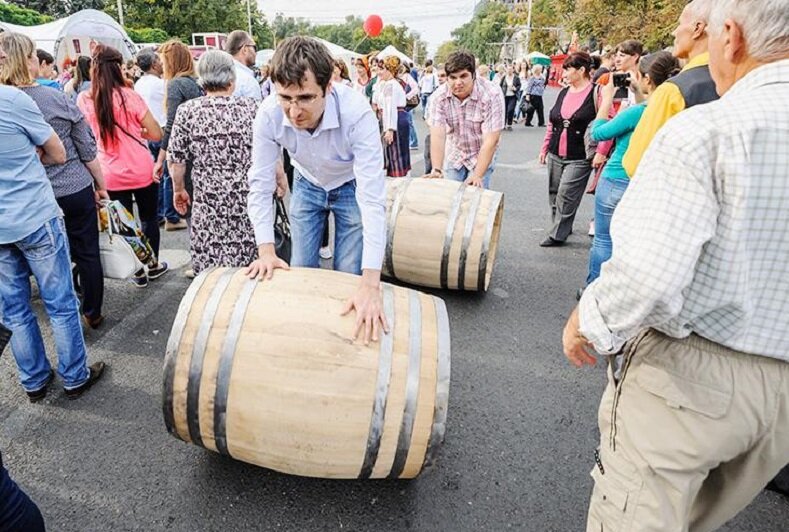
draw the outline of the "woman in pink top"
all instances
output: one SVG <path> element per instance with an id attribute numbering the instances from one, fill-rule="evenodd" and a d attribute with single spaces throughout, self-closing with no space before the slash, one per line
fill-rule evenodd
<path id="1" fill-rule="evenodd" d="M 553 226 L 547 237 L 539 244 L 544 247 L 558 246 L 563 244 L 572 231 L 573 222 L 584 193 L 592 169 L 590 151 L 585 139 L 587 129 L 596 116 L 595 92 L 590 77 L 592 60 L 590 55 L 585 53 L 573 53 L 568 56 L 563 65 L 564 70 L 563 77 L 567 85 L 560 93 L 554 106 L 550 113 L 550 119 L 540 156 L 540 164 L 548 164 L 549 184 L 549 201 L 551 206 Z"/>
<path id="2" fill-rule="evenodd" d="M 158 258 L 159 253 L 158 196 L 158 179 L 154 179 L 154 164 L 145 140 L 158 141 L 162 136 L 162 130 L 139 95 L 127 87 L 121 71 L 122 55 L 113 48 L 99 44 L 94 50 L 91 72 L 92 88 L 80 94 L 77 103 L 87 120 L 98 142 L 98 156 L 111 200 L 119 200 L 129 212 L 133 213 L 133 202 L 137 204 L 142 229 Z M 137 287 L 146 287 L 149 279 L 158 278 L 169 269 L 166 263 L 160 262 L 154 267 L 149 267 L 147 274 L 143 268 L 131 279 Z"/>

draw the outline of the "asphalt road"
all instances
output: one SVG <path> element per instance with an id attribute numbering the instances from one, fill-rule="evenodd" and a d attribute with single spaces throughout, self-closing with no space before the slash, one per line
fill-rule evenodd
<path id="1" fill-rule="evenodd" d="M 42 404 L 30 405 L 16 381 L 16 369 L 10 352 L 0 359 L 0 446 L 6 466 L 42 509 L 50 530 L 74 532 L 143 530 L 222 531 L 282 530 L 457 531 L 488 530 L 559 531 L 583 530 L 591 483 L 592 453 L 597 441 L 596 408 L 606 380 L 602 367 L 578 371 L 567 364 L 560 350 L 561 327 L 575 302 L 574 293 L 584 280 L 590 240 L 586 233 L 592 210 L 592 197 L 585 198 L 567 247 L 547 249 L 537 247 L 548 226 L 547 182 L 544 170 L 534 163 L 544 130 L 517 126 L 513 132 L 505 132 L 492 187 L 505 192 L 505 210 L 500 245 L 490 291 L 485 295 L 435 291 L 447 301 L 452 331 L 452 376 L 446 441 L 433 468 L 414 481 L 329 481 L 286 476 L 229 459 L 172 438 L 165 430 L 161 410 L 161 377 L 165 345 L 179 302 L 189 283 L 182 274 L 187 258 L 185 233 L 163 233 L 164 256 L 179 268 L 142 290 L 121 282 L 108 281 L 105 311 L 108 320 L 101 330 L 86 332 L 91 360 L 105 360 L 110 366 L 103 381 L 77 401 L 70 401 L 56 388 Z M 724 530 L 733 531 L 784 532 L 789 521 L 789 500 L 765 491 Z M 54 352 L 48 325 L 44 325 L 51 360 Z M 421 161 L 413 166 L 421 173 Z M 35 308 L 43 316 L 39 300 Z"/>

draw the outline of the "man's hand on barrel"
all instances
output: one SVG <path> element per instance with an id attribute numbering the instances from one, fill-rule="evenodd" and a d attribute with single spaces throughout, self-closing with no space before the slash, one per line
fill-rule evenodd
<path id="1" fill-rule="evenodd" d="M 285 261 L 276 256 L 274 244 L 261 244 L 258 249 L 259 253 L 259 258 L 252 262 L 249 266 L 244 269 L 244 274 L 251 279 L 263 280 L 272 278 L 275 269 L 283 269 L 288 270 L 289 266 Z"/>
<path id="2" fill-rule="evenodd" d="M 362 281 L 356 293 L 346 303 L 341 314 L 344 316 L 356 309 L 356 320 L 353 338 L 355 341 L 363 331 L 364 344 L 369 346 L 370 340 L 377 342 L 379 338 L 379 333 L 381 329 L 387 334 L 389 333 L 389 325 L 383 309 L 383 301 L 380 283 L 380 270 L 374 270 L 364 269 L 362 276 Z"/>
<path id="3" fill-rule="evenodd" d="M 595 365 L 596 359 L 589 351 L 594 347 L 579 331 L 580 325 L 578 309 L 577 306 L 571 314 L 563 331 L 563 347 L 565 355 L 572 364 L 579 368 L 583 367 L 586 364 L 590 365 Z"/>
<path id="4" fill-rule="evenodd" d="M 438 168 L 434 168 L 431 172 L 423 175 L 422 178 L 433 179 L 440 179 L 444 177 L 443 172 L 442 170 Z"/>

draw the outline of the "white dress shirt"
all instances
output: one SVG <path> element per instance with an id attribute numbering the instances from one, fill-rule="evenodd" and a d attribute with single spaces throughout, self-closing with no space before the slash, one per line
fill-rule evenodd
<path id="1" fill-rule="evenodd" d="M 288 150 L 293 166 L 309 181 L 327 191 L 335 189 L 352 180 L 356 180 L 356 197 L 360 209 L 363 228 L 362 269 L 381 270 L 385 247 L 386 223 L 385 217 L 386 193 L 382 145 L 377 121 L 365 97 L 353 89 L 343 85 L 334 85 L 328 96 L 323 117 L 315 132 L 295 128 L 284 113 L 276 97 L 267 98 L 262 104 L 256 116 L 253 135 L 252 164 L 249 173 L 249 185 L 248 210 L 258 245 L 274 242 L 272 198 L 276 188 L 275 169 L 283 148 Z"/>
<path id="2" fill-rule="evenodd" d="M 256 80 L 253 72 L 250 68 L 234 59 L 236 76 L 235 85 L 233 96 L 240 97 L 250 97 L 259 101 L 263 100 L 260 84 Z"/>
<path id="3" fill-rule="evenodd" d="M 381 122 L 384 131 L 389 130 L 398 131 L 398 108 L 404 108 L 406 105 L 406 95 L 398 80 L 394 79 L 386 81 L 378 81 L 381 86 L 376 94 L 376 99 L 375 103 L 381 111 Z"/>
<path id="4" fill-rule="evenodd" d="M 602 267 L 601 276 L 585 290 L 579 308 L 581 333 L 602 353 L 615 353 L 643 328 L 652 327 L 674 338 L 684 338 L 693 333 L 737 351 L 789 361 L 789 160 L 789 59 L 758 67 L 735 84 L 720 100 L 688 109 L 667 122 L 652 141 L 612 219 L 613 255 Z"/>
<path id="5" fill-rule="evenodd" d="M 145 102 L 154 118 L 161 127 L 166 126 L 167 118 L 164 107 L 165 93 L 165 81 L 159 77 L 149 74 L 144 74 L 135 84 L 134 89 L 142 98 Z"/>

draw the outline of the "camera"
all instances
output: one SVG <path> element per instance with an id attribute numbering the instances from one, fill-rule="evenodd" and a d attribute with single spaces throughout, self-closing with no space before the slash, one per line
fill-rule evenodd
<path id="1" fill-rule="evenodd" d="M 626 88 L 630 86 L 631 82 L 629 73 L 613 73 L 613 85 L 618 88 Z"/>

